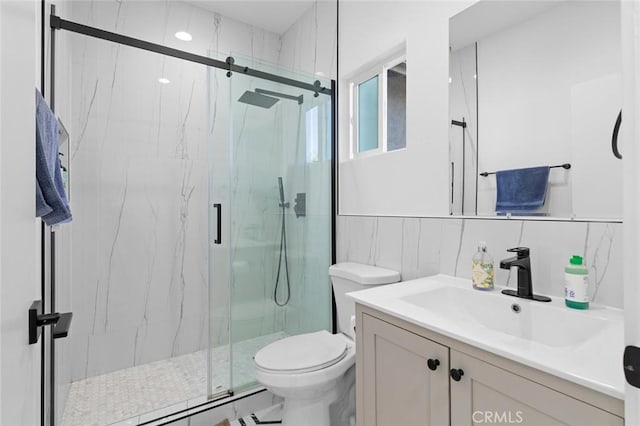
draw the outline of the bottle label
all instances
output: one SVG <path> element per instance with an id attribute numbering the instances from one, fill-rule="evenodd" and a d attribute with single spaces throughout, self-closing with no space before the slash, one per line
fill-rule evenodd
<path id="1" fill-rule="evenodd" d="M 570 301 L 578 302 L 582 303 L 589 302 L 588 289 L 588 275 L 580 275 L 570 274 L 566 273 L 565 276 L 565 298 Z"/>
<path id="2" fill-rule="evenodd" d="M 472 261 L 472 276 L 473 286 L 477 288 L 490 289 L 494 287 L 494 267 L 493 263 Z"/>

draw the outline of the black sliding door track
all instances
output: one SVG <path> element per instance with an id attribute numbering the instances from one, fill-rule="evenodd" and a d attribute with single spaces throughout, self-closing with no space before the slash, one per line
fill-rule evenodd
<path id="1" fill-rule="evenodd" d="M 228 71 L 227 76 L 229 77 L 234 72 L 275 82 L 311 91 L 317 93 L 332 96 L 333 92 L 331 89 L 321 86 L 319 80 L 312 84 L 264 72 L 235 64 L 233 58 L 227 58 L 226 62 L 157 44 L 111 32 L 65 20 L 53 14 L 50 17 L 50 25 L 53 30 L 57 30 L 61 29 L 120 44 L 149 51 L 167 56 L 173 57 L 200 64 Z"/>

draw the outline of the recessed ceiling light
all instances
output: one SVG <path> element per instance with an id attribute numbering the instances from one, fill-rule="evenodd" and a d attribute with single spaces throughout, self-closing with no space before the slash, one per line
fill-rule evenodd
<path id="1" fill-rule="evenodd" d="M 191 41 L 192 39 L 192 35 L 184 31 L 180 31 L 175 33 L 175 37 L 183 41 Z"/>
<path id="2" fill-rule="evenodd" d="M 317 71 L 315 74 L 316 76 L 323 77 L 325 76 L 325 73 L 321 71 Z"/>
<path id="3" fill-rule="evenodd" d="M 162 77 L 160 78 L 158 78 L 158 82 L 162 84 L 169 84 L 170 82 L 170 80 L 166 78 Z"/>

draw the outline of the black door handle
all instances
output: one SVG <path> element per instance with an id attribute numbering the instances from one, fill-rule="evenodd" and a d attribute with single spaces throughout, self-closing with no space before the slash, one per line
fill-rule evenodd
<path id="1" fill-rule="evenodd" d="M 618 149 L 618 135 L 621 123 L 622 117 L 622 110 L 620 110 L 615 123 L 612 136 L 612 148 L 613 154 L 616 158 L 621 159 L 622 159 L 622 155 L 620 153 Z"/>
<path id="2" fill-rule="evenodd" d="M 53 326 L 52 336 L 54 339 L 63 338 L 68 336 L 70 326 L 73 314 L 71 313 L 57 313 L 43 314 L 43 305 L 41 300 L 33 302 L 28 312 L 29 330 L 29 344 L 36 344 L 41 334 L 41 327 L 46 326 Z"/>
<path id="3" fill-rule="evenodd" d="M 216 208 L 217 212 L 217 233 L 216 238 L 214 242 L 216 244 L 221 244 L 222 222 L 222 212 L 221 210 L 222 208 L 220 203 L 216 203 L 212 205 Z"/>
<path id="4" fill-rule="evenodd" d="M 623 365 L 625 378 L 628 384 L 637 388 L 640 388 L 640 348 L 635 346 L 627 346 L 624 351 L 623 358 Z"/>
<path id="5" fill-rule="evenodd" d="M 455 381 L 460 381 L 463 375 L 464 375 L 464 371 L 461 369 L 451 369 L 450 372 L 450 377 Z"/>
<path id="6" fill-rule="evenodd" d="M 428 359 L 427 364 L 428 368 L 433 371 L 435 371 L 440 364 L 440 361 L 437 359 Z"/>

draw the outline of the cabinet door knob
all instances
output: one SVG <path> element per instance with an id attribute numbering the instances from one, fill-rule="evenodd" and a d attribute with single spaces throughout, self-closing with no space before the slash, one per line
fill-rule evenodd
<path id="1" fill-rule="evenodd" d="M 440 361 L 437 359 L 428 359 L 427 364 L 429 369 L 433 371 L 435 371 L 440 364 Z"/>
<path id="2" fill-rule="evenodd" d="M 463 375 L 464 375 L 464 371 L 461 369 L 451 369 L 450 372 L 450 377 L 455 381 L 460 381 Z"/>

